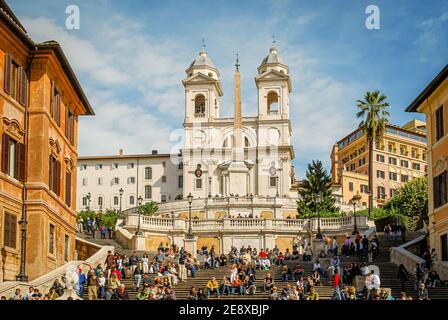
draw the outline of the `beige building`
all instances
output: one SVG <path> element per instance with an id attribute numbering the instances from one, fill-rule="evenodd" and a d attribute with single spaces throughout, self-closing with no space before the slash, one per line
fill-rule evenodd
<path id="1" fill-rule="evenodd" d="M 374 161 L 373 167 L 374 191 L 373 189 L 374 207 L 382 207 L 404 183 L 412 179 L 426 174 L 426 124 L 418 120 L 413 120 L 400 127 L 391 125 L 387 126 L 386 133 L 380 144 L 375 148 L 373 157 Z M 362 129 L 358 128 L 335 144 L 331 154 L 331 162 L 332 184 L 339 203 L 346 206 L 357 192 L 361 195 L 360 205 L 366 207 L 368 203 L 368 146 Z"/>
<path id="2" fill-rule="evenodd" d="M 443 69 L 407 108 L 405 111 L 425 113 L 428 126 L 428 139 L 427 144 L 428 164 L 429 168 L 428 172 L 429 190 L 429 240 L 431 248 L 435 248 L 437 253 L 434 264 L 442 279 L 447 279 L 448 275 L 448 64 Z"/>

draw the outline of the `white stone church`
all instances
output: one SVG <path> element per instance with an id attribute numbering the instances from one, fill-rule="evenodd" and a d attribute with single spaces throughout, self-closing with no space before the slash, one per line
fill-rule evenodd
<path id="1" fill-rule="evenodd" d="M 224 198 L 249 199 L 251 203 L 264 202 L 267 206 L 235 209 L 234 214 L 246 215 L 250 213 L 262 216 L 268 207 L 272 216 L 295 216 L 297 190 L 294 186 L 294 169 L 291 162 L 295 157 L 291 139 L 290 104 L 291 83 L 288 66 L 280 56 L 274 41 L 268 55 L 261 61 L 255 81 L 258 91 L 258 116 L 244 117 L 244 106 L 241 101 L 240 76 L 238 58 L 236 63 L 234 85 L 234 117 L 224 118 L 220 116 L 223 92 L 219 71 L 203 47 L 198 56 L 186 70 L 186 78 L 182 82 L 185 88 L 184 146 L 177 154 L 161 154 L 157 153 L 134 155 L 97 156 L 79 157 L 78 166 L 78 210 L 89 208 L 96 211 L 110 209 L 127 209 L 135 207 L 140 195 L 144 202 L 154 201 L 160 203 L 158 211 L 174 213 L 185 208 L 182 204 L 190 193 L 196 201 L 203 199 L 202 203 L 211 201 L 222 202 Z M 204 218 L 215 218 L 220 209 L 206 211 Z M 231 216 L 230 200 L 227 200 L 227 214 Z M 282 214 L 282 208 L 289 212 Z"/>

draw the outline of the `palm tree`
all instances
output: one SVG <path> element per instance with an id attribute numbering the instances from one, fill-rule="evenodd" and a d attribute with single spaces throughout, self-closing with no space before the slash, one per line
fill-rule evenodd
<path id="1" fill-rule="evenodd" d="M 389 123 L 388 118 L 390 115 L 386 109 L 390 106 L 386 99 L 387 97 L 378 90 L 371 92 L 369 91 L 365 93 L 364 100 L 357 100 L 357 106 L 359 110 L 356 115 L 357 119 L 363 119 L 359 126 L 363 130 L 369 149 L 369 195 L 368 217 L 370 218 L 373 205 L 373 152 L 374 144 L 378 145 L 382 139 L 386 131 L 386 125 Z"/>

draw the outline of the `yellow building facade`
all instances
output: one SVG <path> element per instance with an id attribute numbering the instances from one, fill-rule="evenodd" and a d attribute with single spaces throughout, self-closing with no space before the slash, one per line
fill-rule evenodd
<path id="1" fill-rule="evenodd" d="M 419 112 L 425 114 L 428 127 L 427 136 L 428 172 L 429 190 L 429 224 L 430 244 L 431 248 L 435 248 L 437 253 L 437 260 L 445 264 L 448 260 L 448 64 L 443 69 L 423 91 L 406 109 L 407 112 Z"/>
<path id="2" fill-rule="evenodd" d="M 379 144 L 375 146 L 373 157 L 373 189 L 374 207 L 382 207 L 395 193 L 402 185 L 411 179 L 425 175 L 427 163 L 426 158 L 426 123 L 414 119 L 402 127 L 387 125 L 385 136 Z M 333 147 L 331 155 L 331 171 L 333 188 L 338 190 L 341 195 L 340 203 L 348 205 L 355 194 L 361 194 L 360 205 L 364 207 L 368 206 L 368 195 L 369 147 L 362 129 L 358 128 L 336 143 Z"/>

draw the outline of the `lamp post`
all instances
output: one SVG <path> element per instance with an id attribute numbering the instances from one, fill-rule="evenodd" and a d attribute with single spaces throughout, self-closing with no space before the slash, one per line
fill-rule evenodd
<path id="1" fill-rule="evenodd" d="M 138 208 L 137 206 L 138 214 L 138 224 L 137 229 L 135 233 L 135 235 L 139 236 L 143 235 L 142 231 L 140 229 L 141 212 L 141 208 L 140 208 L 143 201 L 143 199 L 140 195 L 137 200 L 138 202 Z"/>
<path id="2" fill-rule="evenodd" d="M 121 187 L 119 190 L 120 202 L 120 217 L 122 214 L 122 198 L 124 191 Z"/>
<path id="3" fill-rule="evenodd" d="M 212 196 L 211 191 L 212 178 L 211 175 L 208 179 L 209 185 L 209 192 L 208 197 L 211 197 Z"/>
<path id="4" fill-rule="evenodd" d="M 189 226 L 187 236 L 187 238 L 192 239 L 194 237 L 192 231 L 191 211 L 191 209 L 193 198 L 193 196 L 190 192 L 187 197 L 187 198 L 189 205 Z"/>
<path id="5" fill-rule="evenodd" d="M 357 194 L 353 196 L 353 197 L 350 201 L 353 205 L 353 209 L 354 225 L 354 229 L 352 233 L 352 235 L 356 235 L 358 232 L 357 226 L 356 211 L 356 207 L 357 203 L 361 200 L 361 196 L 358 192 Z"/>
<path id="6" fill-rule="evenodd" d="M 87 210 L 90 211 L 91 194 L 90 192 L 89 192 L 86 197 L 87 199 L 87 204 L 88 204 L 87 206 Z"/>
<path id="7" fill-rule="evenodd" d="M 252 193 L 248 196 L 250 197 L 251 205 L 251 211 L 253 217 L 254 215 L 253 199 L 254 197 Z"/>
<path id="8" fill-rule="evenodd" d="M 317 211 L 318 217 L 318 227 L 316 237 L 316 239 L 323 239 L 323 237 L 321 233 L 320 222 L 320 205 L 322 201 L 322 197 L 320 193 L 316 196 Z"/>

